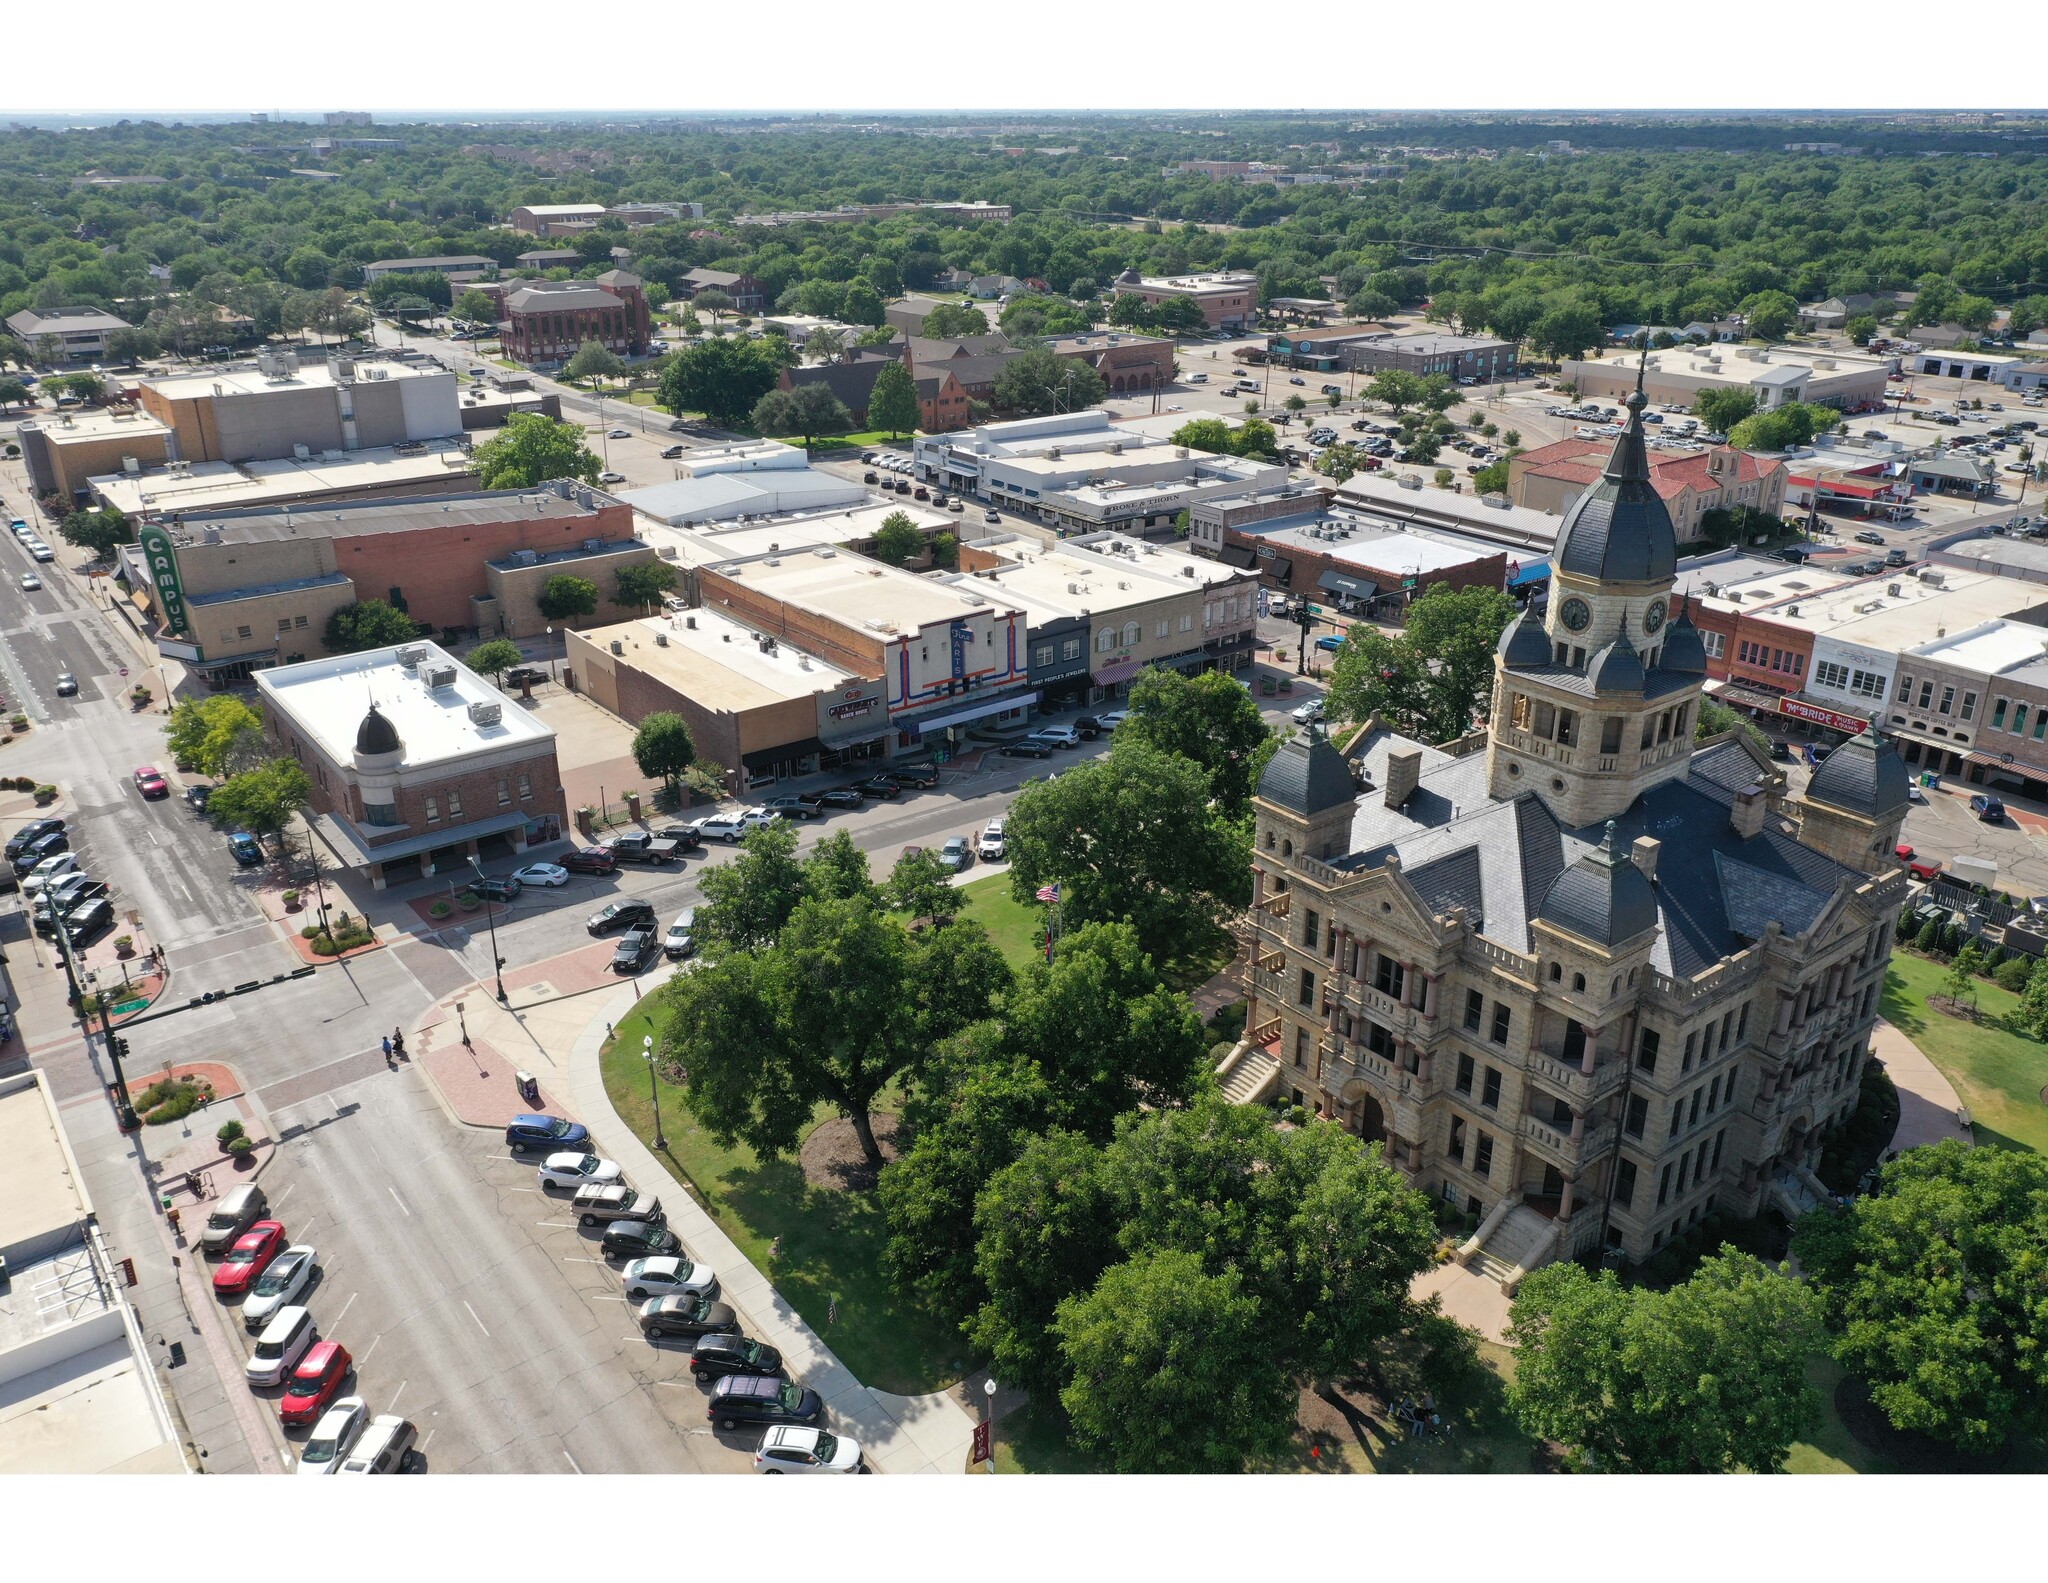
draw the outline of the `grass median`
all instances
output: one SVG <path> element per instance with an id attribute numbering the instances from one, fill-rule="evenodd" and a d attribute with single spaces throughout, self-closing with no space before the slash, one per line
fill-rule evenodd
<path id="1" fill-rule="evenodd" d="M 1952 1083 L 1971 1116 L 1976 1140 L 1982 1144 L 2048 1151 L 2048 1107 L 2042 1103 L 2042 1079 L 2048 1072 L 2048 1046 L 2005 1030 L 1997 1022 L 2017 1004 L 2018 997 L 1983 979 L 1972 982 L 1981 1021 L 1973 1022 L 1930 1007 L 1928 997 L 1937 993 L 1947 970 L 1941 963 L 1899 952 L 1888 968 L 1881 1006 L 1882 1015 L 1917 1045 Z"/>

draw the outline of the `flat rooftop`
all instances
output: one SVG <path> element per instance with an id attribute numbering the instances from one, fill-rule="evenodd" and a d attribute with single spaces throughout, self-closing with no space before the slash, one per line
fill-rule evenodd
<path id="1" fill-rule="evenodd" d="M 1174 291 L 1201 291 L 1257 287 L 1257 275 L 1248 273 L 1215 272 L 1177 275 L 1169 277 L 1142 277 L 1138 284 L 1148 289 Z M 1130 283 L 1119 280 L 1112 285 L 1126 285 Z"/>
<path id="2" fill-rule="evenodd" d="M 873 499 L 866 485 L 818 470 L 778 468 L 681 477 L 666 483 L 621 492 L 618 498 L 646 517 L 677 527 L 702 522 L 856 507 Z"/>
<path id="3" fill-rule="evenodd" d="M 1922 644 L 1906 652 L 1913 655 L 1935 659 L 1990 676 L 2048 658 L 2048 629 L 2023 622 L 1998 619 L 1968 630 Z"/>
<path id="4" fill-rule="evenodd" d="M 1491 499 L 1429 487 L 1407 488 L 1377 474 L 1356 474 L 1338 487 L 1337 500 L 1344 508 L 1391 526 L 1410 523 L 1447 528 L 1483 539 L 1548 556 L 1553 548 L 1563 517 Z"/>
<path id="5" fill-rule="evenodd" d="M 898 513 L 908 517 L 920 532 L 928 535 L 943 529 L 959 533 L 964 518 L 923 506 L 870 499 L 854 507 L 785 513 L 740 524 L 730 521 L 710 521 L 689 527 L 669 525 L 643 515 L 637 519 L 642 540 L 663 547 L 675 547 L 679 564 L 701 567 L 808 547 L 845 545 L 873 539 L 885 518 Z"/>
<path id="6" fill-rule="evenodd" d="M 1747 564 L 1738 563 L 1726 569 L 1714 568 L 1723 575 L 1681 579 L 1687 586 L 1688 598 L 1711 610 L 1752 612 L 1781 602 L 1816 597 L 1861 580 L 1824 568 L 1760 560 Z"/>
<path id="7" fill-rule="evenodd" d="M 108 438 L 129 435 L 167 436 L 171 430 L 149 414 L 128 407 L 88 408 L 22 423 L 22 430 L 39 432 L 53 445 L 103 441 Z"/>
<path id="8" fill-rule="evenodd" d="M 138 475 L 117 474 L 94 476 L 88 483 L 101 500 L 130 516 L 208 513 L 244 506 L 274 505 L 318 495 L 390 490 L 394 492 L 430 480 L 474 475 L 469 453 L 452 440 L 426 442 L 419 448 L 377 448 L 323 454 L 308 459 L 282 458 L 237 463 L 209 462 L 182 464 L 175 474 L 167 468 L 146 469 Z"/>
<path id="9" fill-rule="evenodd" d="M 548 489 L 473 492 L 405 499 L 342 501 L 303 507 L 186 514 L 171 538 L 180 547 L 204 543 L 252 543 L 313 536 L 340 537 L 492 524 L 513 520 L 569 520 L 595 516 L 595 509 Z"/>
<path id="10" fill-rule="evenodd" d="M 275 391 L 319 387 L 328 389 L 339 383 L 328 360 L 307 359 L 289 376 L 272 375 L 253 365 L 229 365 L 210 370 L 146 379 L 142 384 L 171 400 L 191 399 L 211 394 L 234 395 L 260 395 Z M 352 383 L 359 384 L 427 377 L 450 378 L 448 371 L 436 366 L 397 361 L 365 360 L 354 361 Z"/>
<path id="11" fill-rule="evenodd" d="M 435 644 L 425 641 L 404 647 L 421 652 L 420 664 L 412 669 L 401 664 L 397 646 L 324 658 L 257 672 L 258 689 L 334 762 L 351 763 L 358 731 L 372 702 L 394 726 L 404 747 L 400 767 L 416 767 L 521 745 L 551 743 L 555 734 L 531 714 Z M 470 717 L 471 704 L 499 705 L 499 718 L 482 724 Z M 432 689 L 425 678 L 439 666 L 454 670 L 453 684 Z"/>
<path id="12" fill-rule="evenodd" d="M 707 707 L 733 712 L 811 696 L 822 690 L 840 688 L 857 677 L 781 640 L 764 653 L 757 631 L 710 608 L 699 608 L 670 616 L 639 619 L 578 634 L 600 648 L 616 640 L 625 646 L 625 658 L 640 671 Z"/>
<path id="13" fill-rule="evenodd" d="M 45 1083 L 33 1071 L 0 1082 L 0 1160 L 6 1160 L 5 1191 L 0 1193 L 0 1251 L 45 1245 L 70 1228 L 82 1225 L 93 1210 Z"/>
<path id="14" fill-rule="evenodd" d="M 1897 360 L 1816 348 L 1775 345 L 1760 348 L 1722 343 L 1703 345 L 1677 346 L 1649 352 L 1648 370 L 1727 380 L 1751 381 L 1780 368 L 1806 369 L 1823 378 L 1855 373 L 1888 372 Z"/>
<path id="15" fill-rule="evenodd" d="M 717 565 L 708 569 L 784 603 L 818 614 L 849 628 L 862 629 L 886 639 L 909 634 L 929 626 L 1006 608 L 1002 600 L 968 587 L 936 582 L 828 546 L 796 553 Z M 707 602 L 717 600 L 717 590 L 706 589 Z"/>
<path id="16" fill-rule="evenodd" d="M 1348 520 L 1325 518 L 1317 520 L 1280 519 L 1273 524 L 1249 523 L 1236 531 L 1276 547 L 1321 554 L 1337 560 L 1351 560 L 1386 572 L 1417 576 L 1468 566 L 1477 558 L 1510 553 L 1504 546 L 1475 544 L 1453 545 L 1397 530 L 1386 531 L 1367 524 L 1354 527 Z"/>
<path id="17" fill-rule="evenodd" d="M 1875 649 L 1908 650 L 1939 630 L 1960 631 L 2041 603 L 2040 591 L 2033 585 L 1990 575 L 1944 571 L 1940 587 L 1902 571 L 1854 580 L 1798 603 L 1796 617 L 1783 605 L 1768 612 L 1770 620 Z"/>

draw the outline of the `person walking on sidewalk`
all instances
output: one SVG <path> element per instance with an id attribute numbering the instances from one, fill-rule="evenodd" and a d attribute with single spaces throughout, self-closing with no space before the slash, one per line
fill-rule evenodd
<path id="1" fill-rule="evenodd" d="M 393 1064 L 393 1043 L 390 1036 L 384 1036 L 381 1041 L 383 1055 L 388 1065 Z"/>
<path id="2" fill-rule="evenodd" d="M 405 1059 L 405 1049 L 402 1029 L 394 1029 L 390 1042 L 393 1051 L 398 1059 Z"/>

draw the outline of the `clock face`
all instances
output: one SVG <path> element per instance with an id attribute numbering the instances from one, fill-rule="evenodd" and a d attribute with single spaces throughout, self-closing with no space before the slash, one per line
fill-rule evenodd
<path id="1" fill-rule="evenodd" d="M 1644 629 L 1647 634 L 1654 634 L 1659 631 L 1664 622 L 1666 614 L 1666 605 L 1662 599 L 1653 601 L 1645 612 L 1643 620 Z"/>
<path id="2" fill-rule="evenodd" d="M 1567 599 L 1563 604 L 1560 611 L 1560 617 L 1565 627 L 1574 632 L 1582 631 L 1589 625 L 1591 612 L 1588 605 L 1581 598 L 1573 597 Z"/>

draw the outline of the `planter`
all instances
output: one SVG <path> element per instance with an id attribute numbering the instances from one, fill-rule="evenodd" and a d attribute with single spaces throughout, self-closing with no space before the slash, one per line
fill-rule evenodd
<path id="1" fill-rule="evenodd" d="M 288 890 L 283 893 L 281 900 L 285 910 L 289 913 L 294 913 L 300 911 L 304 904 L 300 893 L 295 890 Z"/>
<path id="2" fill-rule="evenodd" d="M 481 907 L 481 898 L 472 892 L 464 892 L 457 899 L 457 905 L 466 913 L 473 913 Z"/>
<path id="3" fill-rule="evenodd" d="M 118 958 L 132 958 L 136 954 L 132 937 L 124 935 L 116 938 L 114 943 Z"/>
<path id="4" fill-rule="evenodd" d="M 446 900 L 435 900 L 428 908 L 429 915 L 436 919 L 441 919 L 450 915 L 454 909 Z"/>
<path id="5" fill-rule="evenodd" d="M 34 799 L 38 806 L 46 806 L 55 801 L 57 796 L 57 789 L 53 786 L 38 786 L 33 793 Z"/>

